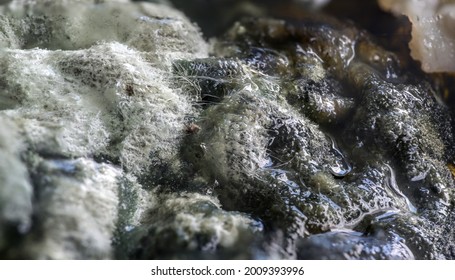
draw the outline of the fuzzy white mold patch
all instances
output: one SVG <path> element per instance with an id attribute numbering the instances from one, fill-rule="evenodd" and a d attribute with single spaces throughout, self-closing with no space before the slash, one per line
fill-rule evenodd
<path id="1" fill-rule="evenodd" d="M 174 163 L 184 134 L 185 118 L 195 114 L 190 97 L 170 80 L 171 64 L 175 59 L 191 59 L 207 56 L 207 47 L 198 30 L 179 12 L 162 5 L 124 1 L 17 1 L 0 6 L 0 134 L 0 179 L 0 225 L 14 223 L 21 227 L 23 241 L 20 249 L 13 248 L 7 256 L 13 257 L 66 259 L 83 258 L 112 258 L 112 241 L 119 213 L 118 207 L 125 204 L 118 192 L 125 177 L 131 182 L 146 174 L 158 162 Z M 134 190 L 140 193 L 134 203 L 141 211 L 133 209 L 135 221 L 144 207 L 142 191 Z M 0 230 L 0 250 L 9 250 L 3 226 Z M 35 199 L 33 209 L 36 221 L 30 224 L 32 209 L 32 192 Z M 20 139 L 17 146 L 12 139 Z"/>
<path id="2" fill-rule="evenodd" d="M 243 214 L 234 212 L 222 211 L 219 201 L 213 197 L 192 193 L 188 193 L 181 196 L 175 195 L 170 195 L 160 196 L 157 200 L 155 206 L 151 208 L 146 220 L 151 229 L 156 229 L 155 235 L 158 241 L 162 238 L 160 232 L 165 232 L 171 230 L 176 233 L 176 243 L 186 247 L 184 249 L 193 249 L 212 250 L 218 247 L 230 247 L 250 233 L 262 230 L 258 222 Z"/>

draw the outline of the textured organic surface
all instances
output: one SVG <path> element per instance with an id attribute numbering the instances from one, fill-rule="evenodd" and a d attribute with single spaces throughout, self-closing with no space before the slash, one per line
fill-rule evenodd
<path id="1" fill-rule="evenodd" d="M 393 1 L 389 0 L 380 0 L 379 3 L 385 10 L 389 10 L 398 15 L 402 14 L 407 16 L 412 24 L 412 39 L 409 44 L 412 56 L 421 62 L 423 70 L 427 72 L 455 72 L 455 35 L 453 27 L 455 23 L 455 1 L 451 0 L 424 1 L 406 0 Z"/>
<path id="2" fill-rule="evenodd" d="M 74 1 L 46 1 L 25 5 L 18 1 L 2 7 L 0 45 L 4 46 L 0 52 L 1 150 L 2 155 L 0 174 L 2 178 L 0 216 L 0 249 L 5 257 L 48 258 L 114 258 L 112 242 L 119 218 L 128 209 L 147 200 L 147 194 L 141 194 L 127 202 L 123 192 L 137 193 L 154 186 L 154 182 L 141 185 L 135 181 L 145 176 L 151 166 L 159 167 L 160 162 L 174 164 L 186 117 L 193 114 L 191 99 L 170 81 L 171 62 L 175 59 L 190 59 L 206 55 L 206 44 L 202 41 L 198 32 L 181 14 L 167 7 L 150 4 L 125 4 L 116 2 L 97 4 Z M 140 218 L 133 213 L 129 224 Z"/>
<path id="3" fill-rule="evenodd" d="M 307 16 L 299 21 L 268 19 L 245 19 L 236 23 L 224 34 L 206 43 L 196 27 L 177 11 L 164 5 L 123 1 L 14 1 L 0 8 L 0 204 L 0 258 L 64 259 L 136 258 L 155 259 L 215 258 L 394 259 L 455 259 L 454 177 L 449 168 L 454 161 L 453 136 L 450 113 L 439 101 L 427 77 L 411 74 L 394 54 L 377 45 L 372 37 L 352 24 L 321 16 Z"/>
<path id="4" fill-rule="evenodd" d="M 198 134 L 189 136 L 194 147 L 189 153 L 189 161 L 208 180 L 217 182 L 216 191 L 223 205 L 229 209 L 245 211 L 261 218 L 267 231 L 283 230 L 286 254 L 295 256 L 293 243 L 308 235 L 321 234 L 319 238 L 302 241 L 306 246 L 314 240 L 324 240 L 324 233 L 331 229 L 354 229 L 370 236 L 383 236 L 391 242 L 401 241 L 402 253 L 397 253 L 379 241 L 360 241 L 354 234 L 349 242 L 362 243 L 365 251 L 374 250 L 367 245 L 380 247 L 391 252 L 377 255 L 361 254 L 357 257 L 386 258 L 409 257 L 428 258 L 451 257 L 451 242 L 435 232 L 435 224 L 445 224 L 439 229 L 451 231 L 453 179 L 446 165 L 451 157 L 452 134 L 448 115 L 436 101 L 429 86 L 403 74 L 394 55 L 374 45 L 368 37 L 349 25 L 309 18 L 305 21 L 294 24 L 271 20 L 247 20 L 239 23 L 214 45 L 215 54 L 224 58 L 180 63 L 176 67 L 184 77 L 194 76 L 199 85 L 198 91 L 206 107 L 197 124 L 202 128 Z M 319 257 L 305 253 L 301 254 L 306 257 Z M 335 232 L 327 235 L 329 242 Z"/>

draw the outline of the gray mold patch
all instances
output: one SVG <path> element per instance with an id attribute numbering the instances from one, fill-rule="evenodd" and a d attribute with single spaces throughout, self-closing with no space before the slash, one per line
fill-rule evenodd
<path id="1" fill-rule="evenodd" d="M 214 184 L 213 190 L 226 209 L 243 211 L 261 219 L 264 223 L 267 230 L 280 230 L 284 232 L 289 246 L 288 257 L 295 257 L 295 250 L 292 246 L 297 238 L 338 228 L 353 228 L 368 215 L 392 209 L 407 209 L 407 204 L 386 185 L 391 175 L 385 163 L 379 163 L 375 166 L 369 166 L 350 175 L 352 167 L 331 137 L 322 131 L 318 125 L 300 114 L 281 99 L 278 92 L 268 92 L 260 86 L 266 84 L 265 78 L 255 76 L 249 79 L 240 80 L 234 78 L 239 84 L 234 83 L 239 90 L 234 89 L 218 102 L 211 103 L 201 115 L 196 123 L 200 127 L 200 131 L 187 137 L 182 153 L 198 175 L 205 177 L 207 181 Z M 244 65 L 245 73 L 253 73 Z M 208 73 L 220 73 L 214 70 Z M 342 182 L 339 178 L 346 177 Z"/>
<path id="2" fill-rule="evenodd" d="M 13 122 L 6 118 L 0 117 L 0 197 L 0 253 L 10 245 L 9 235 L 26 234 L 31 226 L 32 202 L 33 191 L 26 165 L 20 160 L 19 155 L 23 150 L 24 146 L 18 139 L 19 135 L 17 126 Z"/>
<path id="3" fill-rule="evenodd" d="M 160 5 L 123 3 L 112 1 L 102 4 L 91 1 L 14 1 L 8 5 L 1 7 L 2 15 L 0 62 L 0 113 L 1 127 L 0 150 L 1 155 L 0 170 L 2 181 L 0 188 L 0 253 L 6 258 L 69 259 L 104 259 L 116 256 L 113 247 L 129 225 L 139 225 L 141 213 L 148 207 L 148 189 L 156 187 L 153 178 L 147 182 L 149 170 L 159 169 L 162 164 L 178 169 L 180 165 L 178 155 L 181 139 L 184 134 L 186 118 L 196 114 L 189 96 L 178 86 L 173 84 L 169 75 L 172 61 L 176 59 L 192 59 L 206 55 L 207 47 L 196 28 L 179 12 Z"/>
<path id="4" fill-rule="evenodd" d="M 356 230 L 367 233 L 369 224 L 378 225 L 371 239 L 339 238 L 340 251 L 354 258 L 452 258 L 445 248 L 450 245 L 439 232 L 451 231 L 444 221 L 453 213 L 453 178 L 446 166 L 452 152 L 453 133 L 450 129 L 450 117 L 446 109 L 437 102 L 428 84 L 400 74 L 403 70 L 394 55 L 373 44 L 367 34 L 359 35 L 355 27 L 327 19 L 327 23 L 316 17 L 309 17 L 296 25 L 278 20 L 247 19 L 235 24 L 231 30 L 214 42 L 213 51 L 221 60 L 181 62 L 175 68 L 178 73 L 196 73 L 188 83 L 205 110 L 195 122 L 200 128 L 200 132 L 187 137 L 189 145 L 183 150 L 195 173 L 204 177 L 210 183 L 226 209 L 246 212 L 264 221 L 266 232 L 284 232 L 282 246 L 290 258 L 300 255 L 296 243 L 311 246 L 312 241 L 300 243 L 301 238 L 338 230 Z M 370 220 L 385 213 L 394 213 L 387 223 L 375 223 Z M 336 250 L 312 257 L 344 258 Z M 350 249 L 370 243 L 372 248 L 351 255 Z M 381 231 L 394 238 L 377 239 Z M 374 247 L 381 251 L 377 256 L 373 254 Z M 318 68 L 318 75 L 313 75 L 311 69 Z M 206 99 L 211 92 L 216 98 Z"/>
<path id="5" fill-rule="evenodd" d="M 0 258 L 70 259 L 147 258 L 159 259 L 214 258 L 429 259 L 453 258 L 453 224 L 454 180 L 446 165 L 454 154 L 451 121 L 446 109 L 437 103 L 429 84 L 410 77 L 393 54 L 382 49 L 364 32 L 329 18 L 309 16 L 298 23 L 264 19 L 248 19 L 237 23 L 225 35 L 213 40 L 211 57 L 198 29 L 179 12 L 161 5 L 123 1 L 14 1 L 0 7 L 0 175 Z"/>
<path id="6" fill-rule="evenodd" d="M 35 158 L 32 175 L 35 189 L 34 222 L 31 232 L 23 243 L 22 247 L 17 256 L 34 259 L 107 259 L 112 257 L 111 241 L 118 217 L 118 179 L 121 175 L 120 169 L 104 164 L 98 164 L 88 159 L 64 160 Z"/>
<path id="7" fill-rule="evenodd" d="M 260 252 L 256 247 L 263 227 L 260 221 L 256 221 L 244 214 L 237 212 L 223 211 L 219 202 L 214 197 L 192 193 L 183 193 L 179 194 L 157 195 L 152 206 L 144 215 L 143 226 L 131 229 L 129 234 L 137 240 L 137 246 L 131 250 L 130 258 L 152 259 L 173 258 L 233 258 L 240 259 L 253 258 Z"/>
<path id="8" fill-rule="evenodd" d="M 203 55 L 207 48 L 204 42 L 200 38 L 197 28 L 190 23 L 181 13 L 171 8 L 161 5 L 149 3 L 131 3 L 125 1 L 30 1 L 26 4 L 15 1 L 9 5 L 0 7 L 2 13 L 8 15 L 4 20 L 8 27 L 13 29 L 16 37 L 10 36 L 11 32 L 6 29 L 2 32 L 4 40 L 2 44 L 6 47 L 28 49 L 36 47 L 55 50 L 61 49 L 68 50 L 75 50 L 88 48 L 100 42 L 118 42 L 127 45 L 140 51 L 159 53 L 166 59 L 175 55 L 186 56 L 190 54 L 196 54 Z"/>

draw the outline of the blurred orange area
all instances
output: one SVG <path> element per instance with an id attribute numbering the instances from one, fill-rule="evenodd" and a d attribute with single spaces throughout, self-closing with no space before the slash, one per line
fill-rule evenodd
<path id="1" fill-rule="evenodd" d="M 455 164 L 452 163 L 448 163 L 448 167 L 454 177 L 455 177 Z"/>

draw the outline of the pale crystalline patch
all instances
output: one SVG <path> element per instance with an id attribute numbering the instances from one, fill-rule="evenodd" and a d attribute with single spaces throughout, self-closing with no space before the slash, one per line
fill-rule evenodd
<path id="1" fill-rule="evenodd" d="M 397 1 L 387 0 L 379 0 L 380 6 L 385 10 L 391 11 L 395 14 L 403 14 L 407 16 L 412 24 L 412 39 L 409 45 L 412 57 L 422 63 L 422 69 L 426 72 L 455 72 L 455 1 L 451 0 L 433 0 L 429 1 L 409 0 L 401 0 Z"/>

